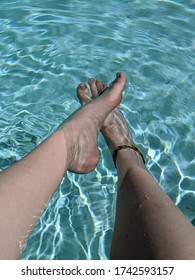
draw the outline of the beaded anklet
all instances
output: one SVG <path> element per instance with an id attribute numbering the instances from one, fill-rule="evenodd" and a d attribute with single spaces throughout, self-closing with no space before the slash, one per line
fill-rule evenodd
<path id="1" fill-rule="evenodd" d="M 118 146 L 115 150 L 113 154 L 113 160 L 116 168 L 116 158 L 118 153 L 121 149 L 125 149 L 128 148 L 132 149 L 138 153 L 141 157 L 145 165 L 145 161 L 143 155 L 137 147 L 133 145 L 132 146 L 126 145 L 120 145 L 122 146 Z"/>

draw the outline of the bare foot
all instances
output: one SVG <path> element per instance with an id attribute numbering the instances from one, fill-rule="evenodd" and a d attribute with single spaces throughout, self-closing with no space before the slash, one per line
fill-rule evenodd
<path id="1" fill-rule="evenodd" d="M 67 150 L 67 170 L 77 173 L 85 173 L 89 172 L 95 168 L 97 164 L 99 157 L 99 151 L 97 145 L 97 139 L 98 133 L 105 119 L 112 110 L 119 105 L 122 97 L 122 92 L 125 87 L 126 83 L 126 76 L 122 73 L 118 73 L 116 79 L 110 89 L 99 96 L 93 100 L 88 96 L 85 97 L 85 101 L 88 98 L 87 102 L 78 110 L 69 117 L 58 129 L 64 132 Z M 82 94 L 85 90 L 86 86 L 84 84 L 80 84 L 79 86 L 80 96 L 82 100 Z"/>
<path id="2" fill-rule="evenodd" d="M 111 152 L 111 153 L 120 145 L 128 145 L 132 146 L 134 143 L 132 138 L 129 132 L 127 124 L 120 109 L 118 107 L 113 110 L 112 110 L 104 121 L 101 128 L 101 131 L 104 136 L 109 148 Z M 100 80 L 96 80 L 91 78 L 88 80 L 92 96 L 90 97 L 89 89 L 88 91 L 87 85 L 83 84 L 79 85 L 77 89 L 77 94 L 81 104 L 85 104 L 98 97 L 103 93 L 108 90 L 110 86 L 107 88 L 105 84 L 103 84 Z M 124 77 L 125 85 L 126 87 L 126 80 Z"/>

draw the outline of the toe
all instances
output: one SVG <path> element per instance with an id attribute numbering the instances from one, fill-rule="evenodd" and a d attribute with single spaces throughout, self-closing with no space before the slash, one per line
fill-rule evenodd
<path id="1" fill-rule="evenodd" d="M 77 88 L 77 95 L 79 100 L 82 105 L 83 105 L 91 101 L 91 99 L 89 95 L 89 91 L 86 84 L 79 84 L 79 86 Z"/>
<path id="2" fill-rule="evenodd" d="M 107 84 L 103 83 L 103 91 L 107 88 Z"/>
<path id="3" fill-rule="evenodd" d="M 96 80 L 92 78 L 91 77 L 88 81 L 92 95 L 92 98 L 95 98 L 99 96 L 98 91 L 97 85 L 96 84 Z"/>
<path id="4" fill-rule="evenodd" d="M 125 89 L 126 85 L 126 77 L 124 73 L 122 72 L 120 72 L 116 74 L 116 79 L 112 82 L 111 82 L 109 86 L 104 89 L 101 96 L 107 96 L 107 98 L 109 98 L 111 102 L 116 103 L 120 103 L 121 101 L 122 95 L 122 91 Z"/>
<path id="5" fill-rule="evenodd" d="M 100 91 L 99 89 L 99 94 L 100 96 L 103 92 L 104 94 L 104 90 L 105 92 L 108 88 L 107 84 L 103 83 L 102 85 L 102 89 Z"/>
<path id="6" fill-rule="evenodd" d="M 100 80 L 96 80 L 96 85 L 98 93 L 98 95 L 102 95 L 100 94 L 102 93 L 104 89 L 104 85 L 103 84 Z"/>
<path id="7" fill-rule="evenodd" d="M 126 81 L 127 83 L 126 78 L 126 77 L 124 73 L 122 72 L 118 72 L 116 75 L 116 80 L 113 82 L 117 83 L 118 86 L 123 88 L 123 90 L 126 86 Z"/>
<path id="8" fill-rule="evenodd" d="M 116 75 L 116 79 L 110 83 L 110 84 L 106 89 L 106 91 L 110 91 L 114 89 L 114 90 L 118 91 L 116 90 L 120 91 L 124 90 L 126 86 L 126 77 L 124 73 L 122 72 L 118 72 Z"/>

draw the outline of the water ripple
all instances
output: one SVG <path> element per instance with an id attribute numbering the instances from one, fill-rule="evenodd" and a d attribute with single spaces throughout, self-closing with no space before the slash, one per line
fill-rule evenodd
<path id="1" fill-rule="evenodd" d="M 31 150 L 56 128 L 68 116 L 80 106 L 76 98 L 75 89 L 80 82 L 85 82 L 92 76 L 107 82 L 113 79 L 114 73 L 122 69 L 127 75 L 128 83 L 123 98 L 122 108 L 134 138 L 147 160 L 147 166 L 170 197 L 191 220 L 195 217 L 194 201 L 195 197 L 194 187 L 195 129 L 194 123 L 195 109 L 194 95 L 195 77 L 194 73 L 195 59 L 195 40 L 193 30 L 195 22 L 193 1 L 160 1 L 154 0 L 145 2 L 140 0 L 126 1 L 92 1 L 56 1 L 52 0 L 44 1 L 37 0 L 9 1 L 2 0 L 0 8 L 0 38 L 1 42 L 0 61 L 0 146 L 1 170 L 5 169 Z M 102 156 L 95 171 L 84 176 L 68 174 L 47 207 L 33 232 L 23 253 L 23 259 L 108 259 L 109 253 L 115 208 L 117 177 L 109 152 L 101 136 L 99 142 L 101 148 Z"/>

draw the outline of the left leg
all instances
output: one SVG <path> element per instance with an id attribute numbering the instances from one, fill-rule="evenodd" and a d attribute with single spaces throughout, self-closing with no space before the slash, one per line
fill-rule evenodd
<path id="1" fill-rule="evenodd" d="M 86 173 L 94 169 L 98 161 L 99 153 L 97 146 L 97 136 L 100 128 L 107 115 L 120 103 L 121 95 L 124 85 L 124 75 L 121 73 L 108 93 L 101 96 L 75 112 L 62 124 L 58 130 L 29 154 L 11 167 L 0 173 L 0 259 L 15 259 L 20 257 L 22 247 L 45 206 L 48 201 L 56 190 L 67 170 L 79 173 Z"/>

